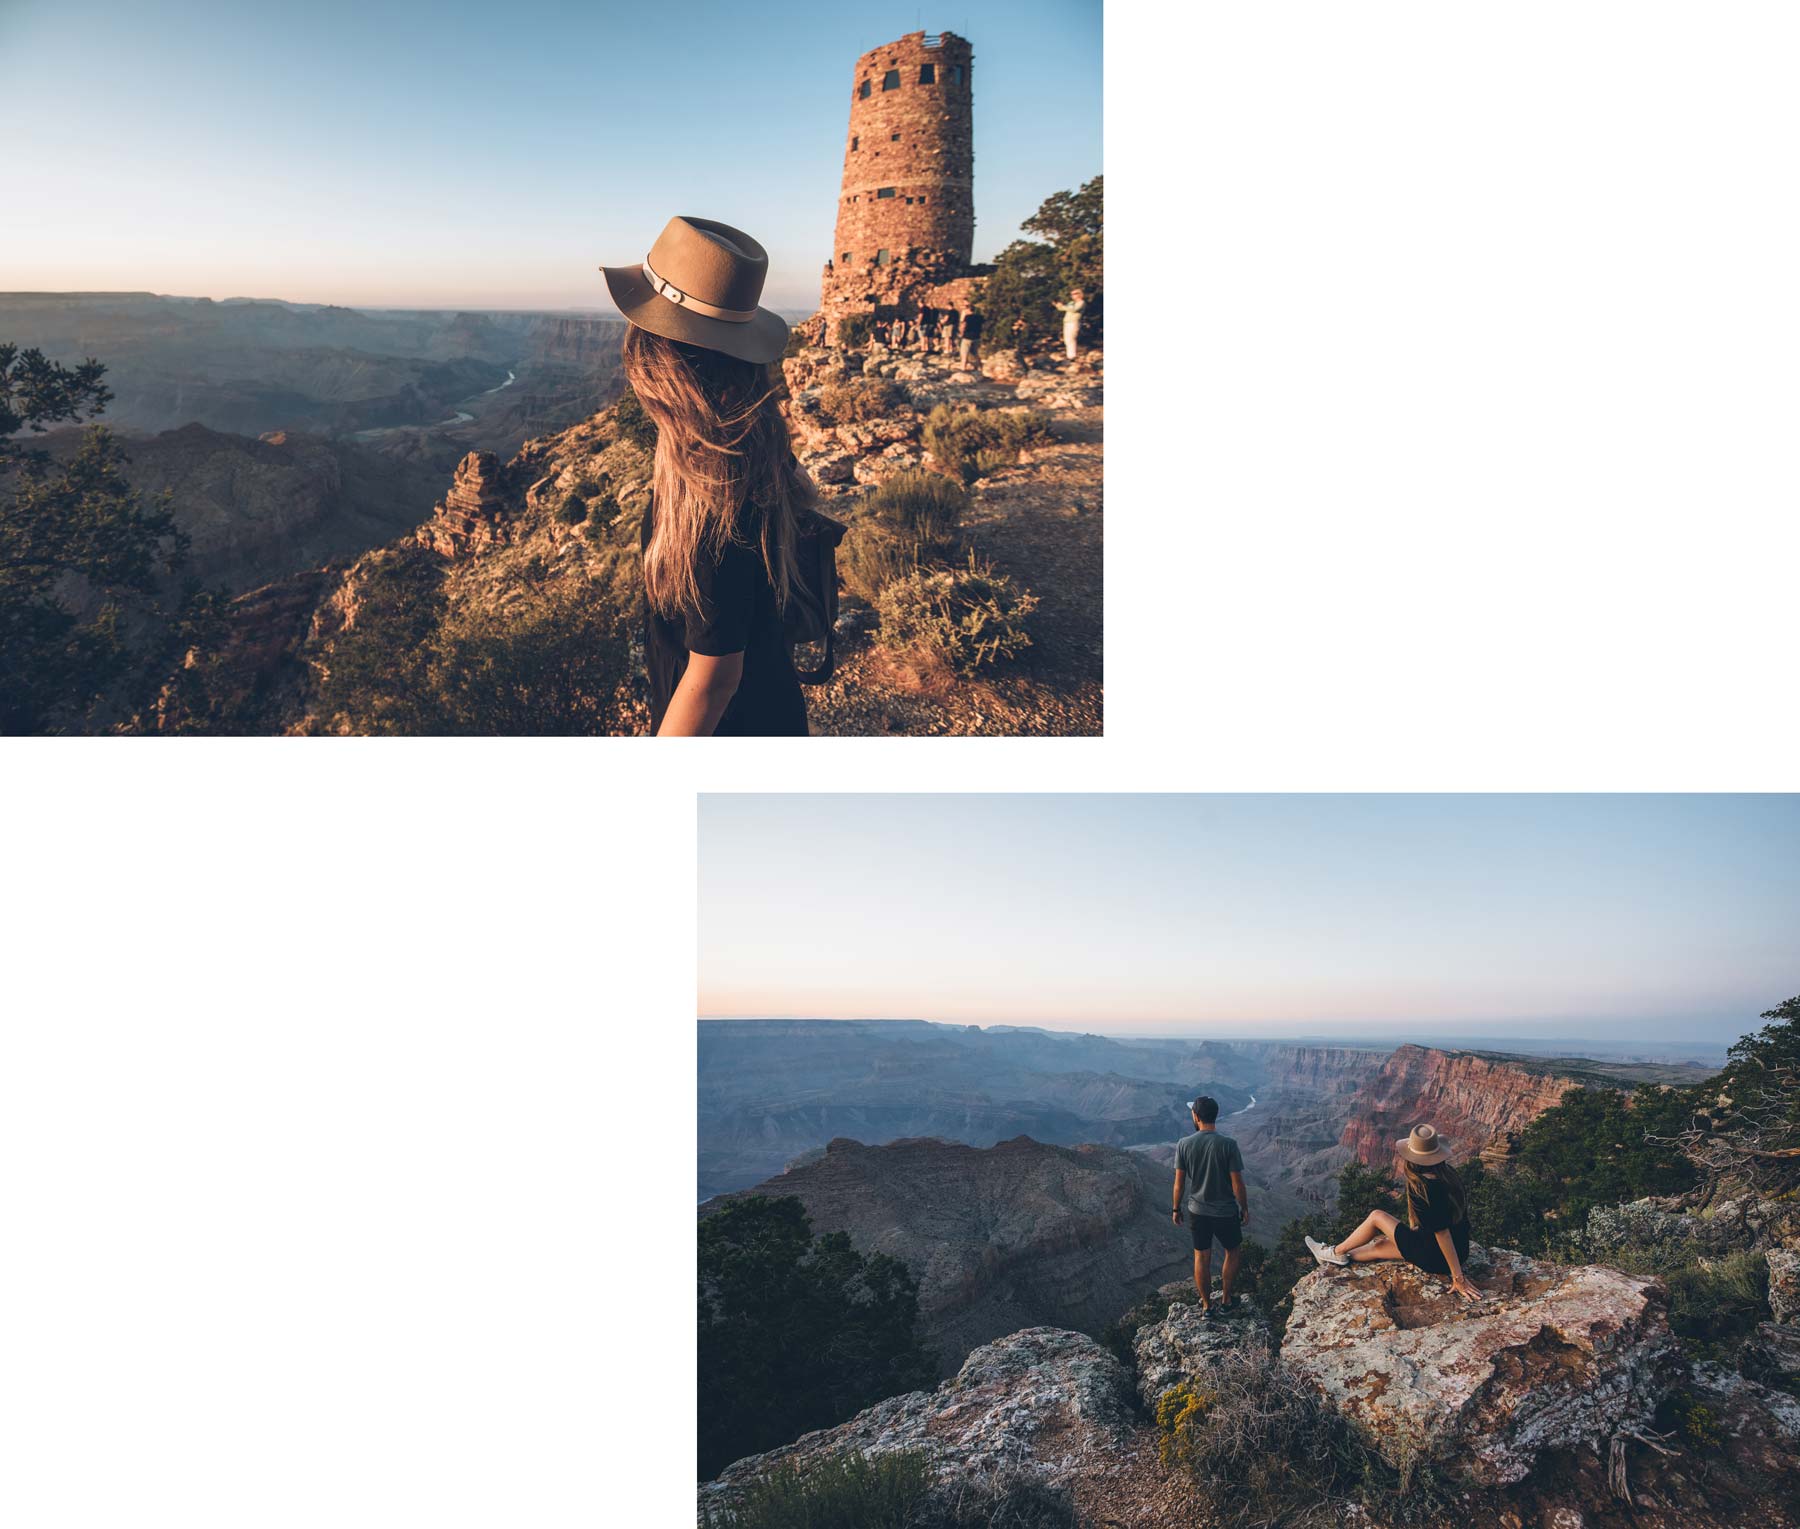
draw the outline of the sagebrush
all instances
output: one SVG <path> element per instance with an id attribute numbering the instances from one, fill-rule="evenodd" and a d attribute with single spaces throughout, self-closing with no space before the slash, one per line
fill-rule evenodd
<path id="1" fill-rule="evenodd" d="M 837 558 L 846 589 L 873 604 L 884 587 L 923 566 L 948 559 L 960 550 L 961 522 L 969 504 L 966 491 L 940 474 L 915 471 L 899 474 L 882 485 L 864 501 L 853 518 Z"/>
<path id="2" fill-rule="evenodd" d="M 884 586 L 875 602 L 879 620 L 877 641 L 890 648 L 918 650 L 965 676 L 1016 658 L 1032 645 L 1026 622 L 1039 604 L 1038 598 L 1007 575 L 977 561 L 972 552 L 967 566 L 954 568 L 918 568 Z"/>

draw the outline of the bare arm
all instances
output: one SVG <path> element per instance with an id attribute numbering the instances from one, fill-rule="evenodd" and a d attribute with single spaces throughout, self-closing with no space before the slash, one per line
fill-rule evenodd
<path id="1" fill-rule="evenodd" d="M 1240 1210 L 1240 1219 L 1243 1226 L 1248 1226 L 1250 1217 L 1247 1189 L 1241 1172 L 1233 1170 L 1230 1175 L 1231 1185 Z"/>
<path id="2" fill-rule="evenodd" d="M 1448 1230 L 1438 1230 L 1434 1235 L 1451 1273 L 1451 1288 L 1466 1299 L 1479 1299 L 1479 1293 L 1466 1278 L 1461 1267 L 1453 1239 Z"/>
<path id="3" fill-rule="evenodd" d="M 742 679 L 744 655 L 738 652 L 719 657 L 690 653 L 687 667 L 669 703 L 658 736 L 711 736 Z"/>
<path id="4" fill-rule="evenodd" d="M 1176 1168 L 1174 1182 L 1174 1203 L 1172 1209 L 1172 1219 L 1177 1224 L 1181 1224 L 1183 1219 L 1182 1207 L 1184 1191 L 1185 1177 L 1184 1169 L 1178 1164 Z"/>

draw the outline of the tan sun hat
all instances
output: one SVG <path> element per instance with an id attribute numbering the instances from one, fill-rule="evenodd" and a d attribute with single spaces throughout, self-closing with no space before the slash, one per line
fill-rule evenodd
<path id="1" fill-rule="evenodd" d="M 1401 1157 L 1417 1165 L 1428 1165 L 1445 1161 L 1448 1155 L 1444 1141 L 1430 1124 L 1413 1127 L 1408 1137 L 1397 1142 Z"/>
<path id="2" fill-rule="evenodd" d="M 629 322 L 652 333 L 755 363 L 767 363 L 780 355 L 788 335 L 788 324 L 776 314 L 759 306 L 768 266 L 766 250 L 753 238 L 742 231 L 712 220 L 677 215 L 669 221 L 641 265 L 601 268 L 615 302 Z"/>

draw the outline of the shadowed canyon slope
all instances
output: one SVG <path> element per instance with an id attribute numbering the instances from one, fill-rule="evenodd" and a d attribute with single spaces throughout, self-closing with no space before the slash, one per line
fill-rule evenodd
<path id="1" fill-rule="evenodd" d="M 877 1147 L 838 1139 L 813 1158 L 747 1193 L 794 1196 L 805 1205 L 815 1233 L 844 1230 L 859 1251 L 886 1253 L 906 1263 L 919 1281 L 921 1330 L 944 1375 L 952 1374 L 975 1346 L 1027 1326 L 1050 1324 L 1098 1330 L 1136 1297 L 1185 1272 L 1191 1257 L 1191 1240 L 1167 1215 L 1168 1186 L 1161 1171 L 1136 1154 L 1108 1147 L 1057 1148 L 1021 1137 L 983 1150 L 935 1139 L 908 1139 Z"/>

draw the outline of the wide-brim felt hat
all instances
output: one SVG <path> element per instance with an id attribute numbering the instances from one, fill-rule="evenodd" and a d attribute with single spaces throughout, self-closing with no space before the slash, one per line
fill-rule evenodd
<path id="1" fill-rule="evenodd" d="M 641 264 L 601 268 L 614 301 L 630 323 L 665 338 L 698 346 L 754 363 L 771 362 L 782 353 L 790 329 L 780 316 L 759 305 L 769 262 L 765 250 L 752 236 L 728 225 L 704 218 L 677 216 L 670 220 Z"/>
<path id="2" fill-rule="evenodd" d="M 1429 1124 L 1413 1128 L 1408 1137 L 1400 1140 L 1397 1144 L 1401 1156 L 1406 1160 L 1420 1166 L 1442 1163 L 1448 1158 L 1447 1144 Z"/>

